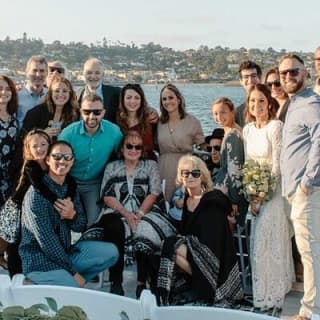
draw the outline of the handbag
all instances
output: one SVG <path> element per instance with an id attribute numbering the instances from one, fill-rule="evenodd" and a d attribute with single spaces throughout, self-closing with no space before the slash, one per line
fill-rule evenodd
<path id="1" fill-rule="evenodd" d="M 0 211 L 0 236 L 1 238 L 9 243 L 14 243 L 17 241 L 20 230 L 21 210 L 20 206 L 14 201 L 10 198 L 9 198 L 2 207 Z"/>

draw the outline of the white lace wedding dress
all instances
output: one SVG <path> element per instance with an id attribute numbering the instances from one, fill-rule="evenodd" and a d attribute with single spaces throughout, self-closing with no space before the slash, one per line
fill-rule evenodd
<path id="1" fill-rule="evenodd" d="M 262 205 L 257 216 L 253 218 L 252 222 L 251 245 L 251 258 L 253 290 L 254 306 L 263 310 L 275 307 L 282 307 L 286 293 L 290 290 L 294 279 L 291 245 L 291 226 L 286 211 L 284 198 L 281 195 L 280 179 L 279 178 L 276 191 L 271 199 Z M 259 162 L 268 163 L 273 174 L 280 176 L 279 160 L 281 144 L 281 140 L 282 122 L 278 120 L 271 120 L 264 128 L 256 128 L 254 123 L 250 123 L 245 126 L 243 130 L 243 134 L 245 146 L 246 160 L 251 159 Z"/>

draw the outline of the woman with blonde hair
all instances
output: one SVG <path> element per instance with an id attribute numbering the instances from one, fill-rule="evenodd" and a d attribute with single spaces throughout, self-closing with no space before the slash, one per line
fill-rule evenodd
<path id="1" fill-rule="evenodd" d="M 158 277 L 158 301 L 162 305 L 186 303 L 177 292 L 181 293 L 187 290 L 193 290 L 193 299 L 211 305 L 219 303 L 231 304 L 242 298 L 242 293 L 239 269 L 231 231 L 229 227 L 227 216 L 232 212 L 231 201 L 219 190 L 213 189 L 210 173 L 205 164 L 200 158 L 190 155 L 180 157 L 177 170 L 177 181 L 186 189 L 184 200 L 182 219 L 178 236 L 169 237 L 164 241 Z"/>

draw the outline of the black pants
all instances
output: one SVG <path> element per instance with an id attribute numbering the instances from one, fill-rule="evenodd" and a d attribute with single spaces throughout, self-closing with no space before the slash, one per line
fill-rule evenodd
<path id="1" fill-rule="evenodd" d="M 22 262 L 18 251 L 19 245 L 20 244 L 13 243 L 15 244 L 9 243 L 7 249 L 8 261 L 8 269 L 10 277 L 12 278 L 15 274 L 22 273 Z"/>
<path id="2" fill-rule="evenodd" d="M 156 255 L 147 255 L 143 253 L 139 252 L 136 252 L 137 268 L 137 280 L 140 282 L 145 283 L 149 281 L 151 290 L 154 294 L 157 286 L 158 270 L 159 270 L 160 260 L 160 256 Z"/>
<path id="3" fill-rule="evenodd" d="M 117 262 L 114 266 L 109 269 L 109 281 L 118 283 L 122 283 L 123 279 L 124 259 L 125 232 L 124 226 L 122 221 L 120 215 L 116 214 L 107 214 L 102 216 L 102 218 L 92 227 L 102 227 L 104 230 L 104 241 L 110 242 L 116 245 L 118 249 L 119 253 L 119 258 Z"/>

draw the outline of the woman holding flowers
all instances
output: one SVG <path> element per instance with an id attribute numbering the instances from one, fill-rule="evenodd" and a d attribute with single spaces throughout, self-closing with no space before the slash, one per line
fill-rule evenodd
<path id="1" fill-rule="evenodd" d="M 282 121 L 275 119 L 278 103 L 271 95 L 269 88 L 262 84 L 256 84 L 249 90 L 246 101 L 246 116 L 248 123 L 243 130 L 246 160 L 255 161 L 260 168 L 256 173 L 259 177 L 254 177 L 258 182 L 263 182 L 264 189 L 255 190 L 252 187 L 249 193 L 256 196 L 250 199 L 251 210 L 254 215 L 252 227 L 251 242 L 251 258 L 254 306 L 263 310 L 275 307 L 281 308 L 286 294 L 291 288 L 293 277 L 293 267 L 291 253 L 290 228 L 289 221 L 285 213 L 285 202 L 281 195 L 279 161 L 281 142 Z M 269 175 L 275 176 L 277 182 L 272 195 L 270 185 L 273 179 L 265 179 Z M 269 171 L 262 171 L 263 167 L 267 167 Z"/>

